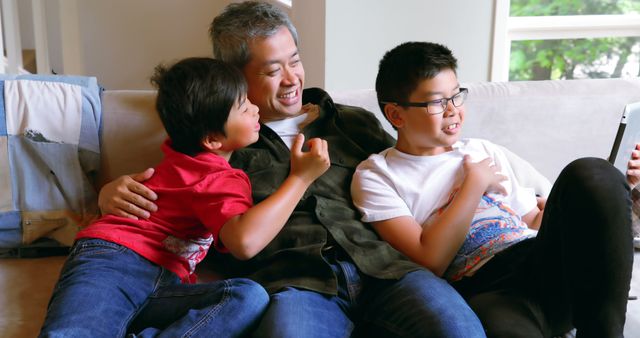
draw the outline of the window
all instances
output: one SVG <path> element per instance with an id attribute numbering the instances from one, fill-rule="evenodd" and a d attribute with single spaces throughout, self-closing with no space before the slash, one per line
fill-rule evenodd
<path id="1" fill-rule="evenodd" d="M 277 0 L 278 2 L 287 7 L 290 8 L 292 7 L 292 0 Z"/>
<path id="2" fill-rule="evenodd" d="M 496 4 L 491 81 L 502 81 L 618 77 L 640 77 L 640 0 L 497 0 Z"/>

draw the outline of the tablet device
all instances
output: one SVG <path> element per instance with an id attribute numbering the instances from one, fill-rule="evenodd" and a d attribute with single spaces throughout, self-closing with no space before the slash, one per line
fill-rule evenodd
<path id="1" fill-rule="evenodd" d="M 609 159 L 609 161 L 625 175 L 628 167 L 628 163 L 631 158 L 631 154 L 634 149 L 636 144 L 640 142 L 640 102 L 626 104 L 623 113 Z"/>

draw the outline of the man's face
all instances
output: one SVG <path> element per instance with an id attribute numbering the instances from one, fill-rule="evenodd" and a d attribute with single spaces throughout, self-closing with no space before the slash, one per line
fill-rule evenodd
<path id="1" fill-rule="evenodd" d="M 302 92 L 304 80 L 304 70 L 300 58 L 297 47 L 289 30 L 283 26 L 277 33 L 270 37 L 253 39 L 249 44 L 251 58 L 248 64 L 242 69 L 248 84 L 248 98 L 259 107 L 261 123 L 293 117 L 300 115 L 302 103 Z"/>

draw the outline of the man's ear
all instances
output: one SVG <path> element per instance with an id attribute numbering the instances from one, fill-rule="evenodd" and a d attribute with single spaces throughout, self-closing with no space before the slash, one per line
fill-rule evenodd
<path id="1" fill-rule="evenodd" d="M 222 142 L 221 142 L 224 137 L 224 136 L 217 134 L 209 134 L 203 139 L 201 143 L 203 148 L 208 151 L 210 151 L 219 150 L 222 146 Z"/>
<path id="2" fill-rule="evenodd" d="M 401 107 L 396 104 L 391 104 L 389 103 L 384 105 L 384 113 L 386 117 L 393 126 L 397 128 L 401 128 L 404 124 L 404 118 L 402 113 L 402 107 Z"/>

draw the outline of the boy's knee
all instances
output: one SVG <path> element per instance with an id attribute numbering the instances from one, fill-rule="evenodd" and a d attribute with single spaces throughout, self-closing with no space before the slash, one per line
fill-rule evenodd
<path id="1" fill-rule="evenodd" d="M 266 290 L 261 285 L 256 282 L 249 279 L 243 278 L 235 278 L 228 281 L 232 290 L 231 292 L 236 295 L 240 298 L 250 302 L 256 305 L 264 306 L 266 308 L 269 302 L 269 296 Z"/>
<path id="2" fill-rule="evenodd" d="M 565 180 L 569 186 L 576 187 L 582 187 L 582 193 L 587 194 L 595 193 L 599 194 L 604 191 L 601 189 L 610 190 L 616 190 L 629 192 L 629 187 L 626 181 L 626 177 L 617 169 L 607 161 L 600 158 L 586 157 L 575 160 L 565 167 L 559 176 L 559 180 Z"/>
<path id="3" fill-rule="evenodd" d="M 567 172 L 573 176 L 576 176 L 584 178 L 588 178 L 593 175 L 602 175 L 602 174 L 610 176 L 624 177 L 614 166 L 604 159 L 592 157 L 583 157 L 575 160 L 568 164 L 563 171 L 563 173 Z"/>

